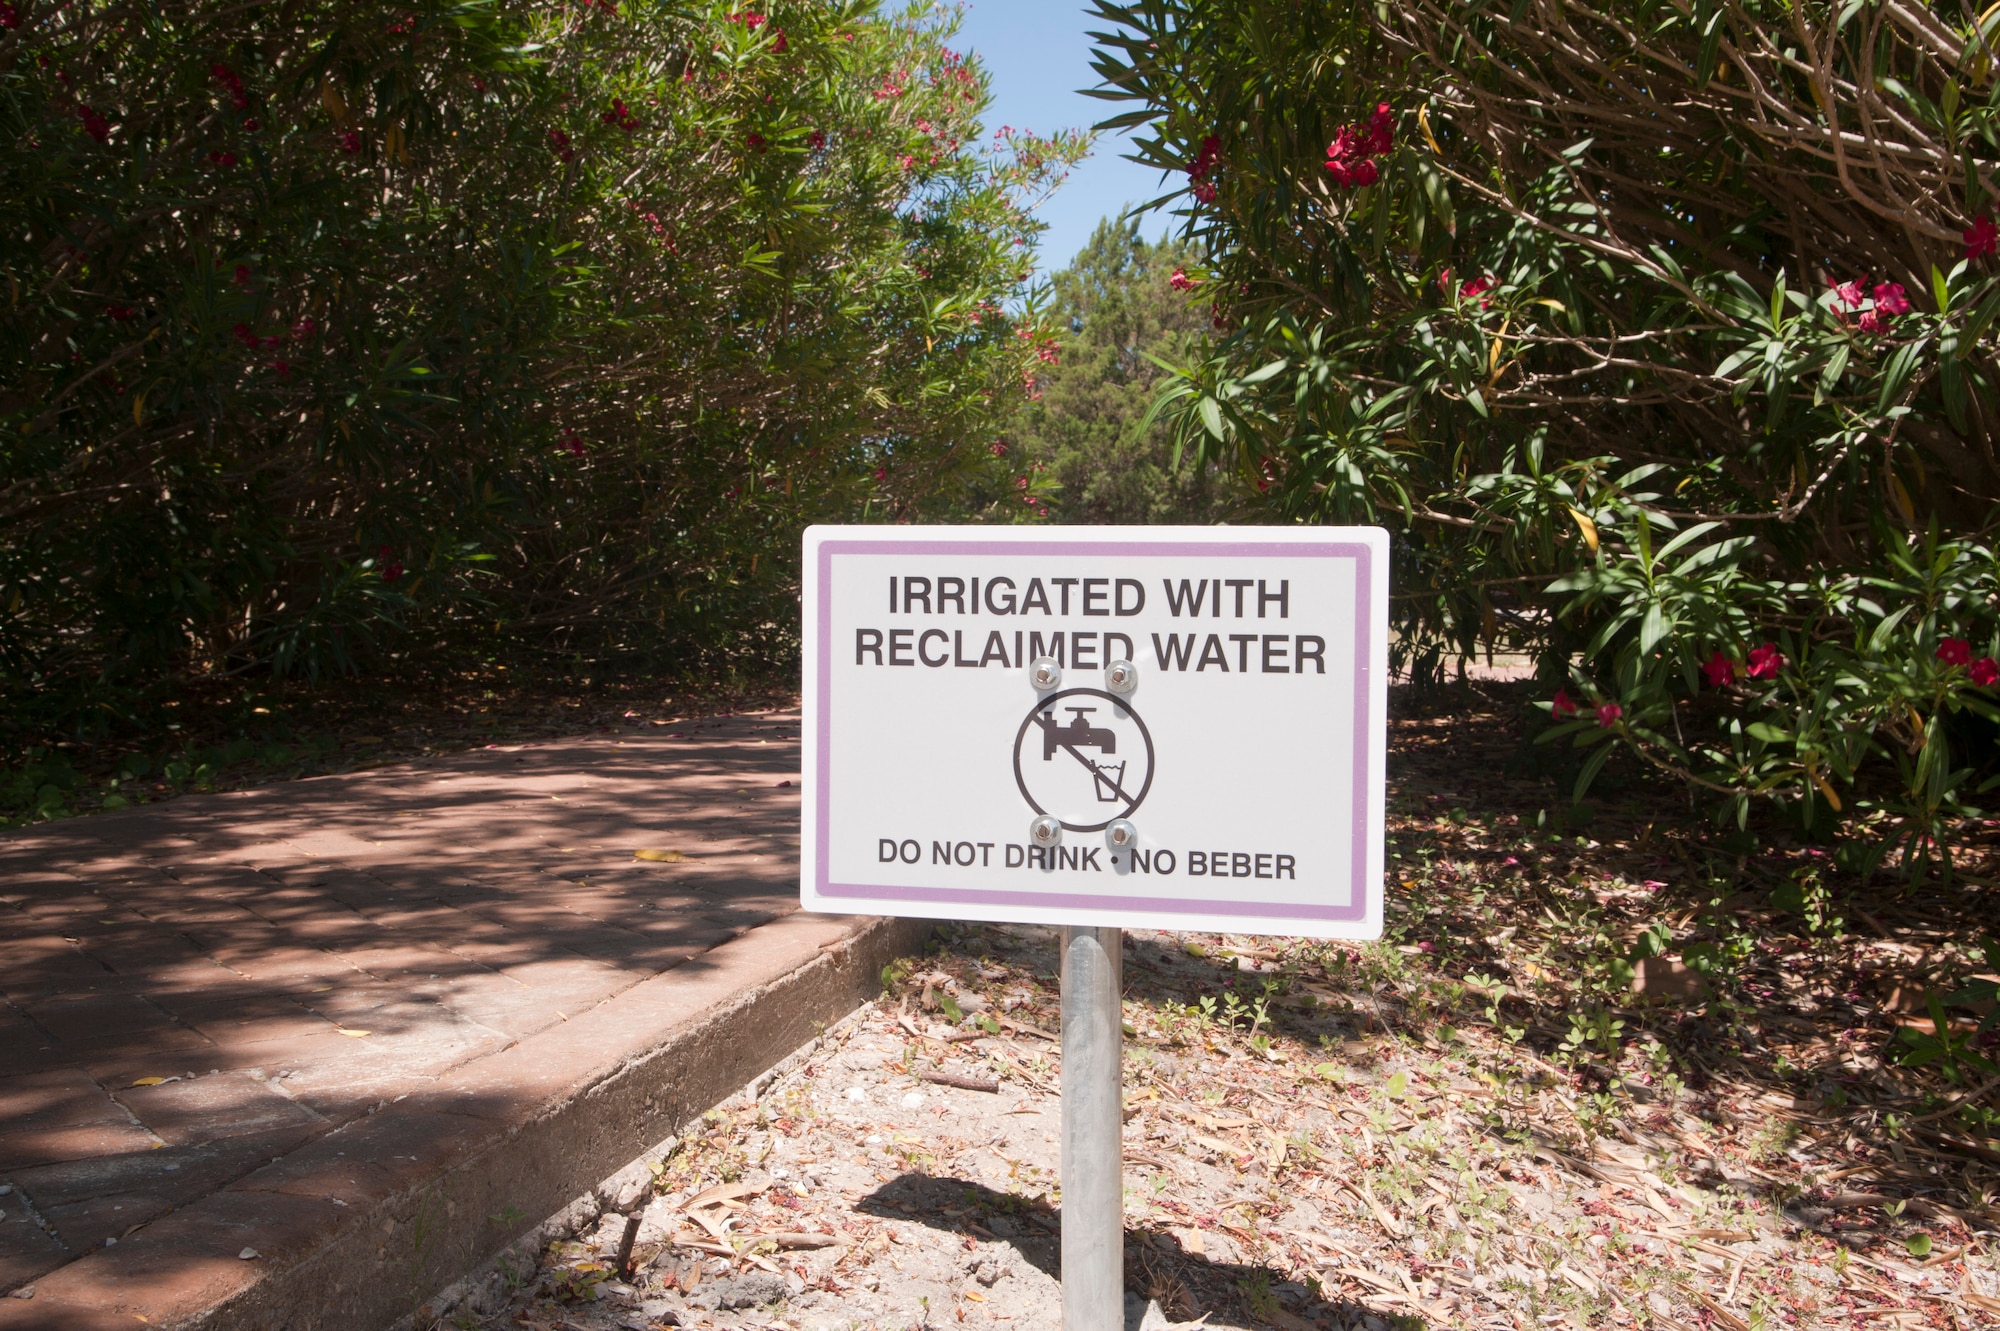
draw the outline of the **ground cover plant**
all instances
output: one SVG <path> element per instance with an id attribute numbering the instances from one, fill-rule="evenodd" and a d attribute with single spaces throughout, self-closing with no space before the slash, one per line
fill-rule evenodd
<path id="1" fill-rule="evenodd" d="M 713 675 L 790 659 L 795 531 L 815 517 L 912 516 L 951 502 L 960 480 L 1003 465 L 980 444 L 1026 391 L 1039 331 L 1002 309 L 1031 273 L 1032 205 L 1079 143 L 983 135 L 984 73 L 946 45 L 953 18 L 929 6 L 594 3 L 551 7 L 492 0 L 224 5 L 20 2 L 0 10 L 0 254 L 9 315 L 0 331 L 0 744 L 163 726 L 153 707 L 198 681 L 406 671 L 415 659 L 509 659 L 584 674 L 594 662 Z"/>
<path id="2" fill-rule="evenodd" d="M 1854 892 L 1831 903 L 1864 927 L 1844 935 L 1808 905 L 1769 906 L 1758 886 L 1822 862 L 1805 845 L 1762 859 L 1736 856 L 1701 824 L 1662 821 L 1642 768 L 1613 766 L 1588 829 L 1550 819 L 1541 782 L 1496 780 L 1524 746 L 1513 698 L 1470 695 L 1441 710 L 1402 704 L 1392 725 L 1391 904 L 1384 939 L 1366 945 L 1133 931 L 1125 945 L 1127 1286 L 1169 1320 L 1241 1327 L 1704 1327 L 1990 1326 L 2000 1314 L 2000 1162 L 1991 1077 L 1947 1090 L 1893 1056 L 1929 1020 L 1919 997 L 1985 964 L 1953 940 L 2000 909 L 1983 874 L 1951 893 Z M 803 1057 L 795 1072 L 713 1111 L 663 1156 L 651 1191 L 552 1245 L 499 1309 L 463 1320 L 483 1325 L 885 1328 L 968 1324 L 1052 1327 L 1060 1215 L 1058 990 L 1053 930 L 962 926 L 885 975 L 884 999 Z"/>
<path id="3" fill-rule="evenodd" d="M 1572 783 L 1581 793 L 1614 748 L 1643 755 L 1741 828 L 1771 818 L 1826 840 L 1850 868 L 1948 874 L 1951 854 L 1991 800 L 1996 639 L 1994 350 L 2000 346 L 1994 179 L 2000 148 L 1993 14 L 1954 4 L 1424 0 L 1391 6 L 1297 5 L 1266 0 L 1101 0 L 1098 69 L 1118 125 L 1138 127 L 1142 159 L 1175 174 L 1167 199 L 1209 260 L 1194 295 L 1223 334 L 1212 357 L 1185 365 L 1168 404 L 1188 449 L 1236 468 L 1276 520 L 1385 522 L 1399 533 L 1395 579 L 1402 660 L 1422 678 L 1499 645 L 1539 657 L 1553 738 L 1586 750 Z"/>

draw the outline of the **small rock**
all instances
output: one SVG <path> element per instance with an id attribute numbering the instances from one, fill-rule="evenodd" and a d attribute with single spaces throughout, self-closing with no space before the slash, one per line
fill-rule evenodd
<path id="1" fill-rule="evenodd" d="M 260 1259 L 261 1255 L 258 1251 L 251 1247 L 245 1246 L 238 1254 L 238 1259 L 247 1261 Z"/>
<path id="2" fill-rule="evenodd" d="M 922 1093 L 913 1091 L 903 1096 L 901 1103 L 904 1109 L 917 1109 L 922 1107 L 924 1100 Z"/>
<path id="3" fill-rule="evenodd" d="M 860 1103 L 866 1101 L 866 1092 L 861 1086 L 854 1086 L 847 1089 L 846 1096 L 849 1101 Z"/>
<path id="4" fill-rule="evenodd" d="M 27 1284 L 11 1292 L 11 1297 L 24 1300 L 32 1299 L 35 1295 L 35 1286 Z"/>
<path id="5" fill-rule="evenodd" d="M 983 1286 L 990 1288 L 1010 1272 L 1010 1268 L 999 1263 L 988 1261 L 980 1264 L 974 1271 L 974 1278 Z"/>

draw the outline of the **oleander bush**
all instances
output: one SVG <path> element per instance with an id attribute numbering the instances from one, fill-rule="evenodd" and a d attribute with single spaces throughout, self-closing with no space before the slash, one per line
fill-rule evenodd
<path id="1" fill-rule="evenodd" d="M 1424 678 L 1494 647 L 1540 658 L 1550 738 L 1580 749 L 1573 791 L 1580 800 L 1613 752 L 1631 751 L 1688 783 L 1740 826 L 1839 842 L 1851 867 L 1949 873 L 1994 799 L 1996 639 L 1995 499 L 2000 497 L 2000 264 L 1995 194 L 2000 134 L 2000 12 L 1910 0 L 1418 0 L 1371 7 L 1253 0 L 1098 0 L 1101 95 L 1130 104 L 1105 125 L 1139 127 L 1141 158 L 1177 175 L 1167 200 L 1211 263 L 1196 294 L 1220 332 L 1213 355 L 1179 372 L 1167 403 L 1188 446 L 1237 470 L 1283 521 L 1388 523 L 1397 533 L 1396 610 L 1403 662 Z"/>
<path id="2" fill-rule="evenodd" d="M 636 0 L 537 5 L 510 0 L 277 0 L 267 3 L 12 0 L 0 6 L 0 261 L 0 681 L 11 742 L 116 723 L 193 680 L 397 670 L 424 656 L 507 657 L 673 671 L 776 668 L 792 657 L 798 527 L 817 518 L 921 516 L 1000 464 L 983 445 L 1025 396 L 1042 331 L 1008 303 L 1027 278 L 1035 226 L 1027 210 L 1081 149 L 1080 139 L 982 138 L 985 75 L 946 45 L 954 18 L 925 4 L 889 13 L 866 0 L 778 0 L 760 9 Z"/>

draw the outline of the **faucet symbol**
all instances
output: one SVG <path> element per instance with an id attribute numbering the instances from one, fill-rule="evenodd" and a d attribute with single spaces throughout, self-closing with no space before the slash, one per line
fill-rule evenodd
<path id="1" fill-rule="evenodd" d="M 1097 709 L 1089 707 L 1066 707 L 1074 719 L 1066 725 L 1059 725 L 1053 718 L 1053 708 L 1034 717 L 1043 734 L 1044 761 L 1052 761 L 1059 747 L 1067 751 L 1091 772 L 1094 792 L 1099 803 L 1113 803 L 1130 799 L 1121 785 L 1127 764 L 1121 761 L 1115 767 L 1086 758 L 1080 750 L 1084 748 L 1094 748 L 1107 757 L 1116 753 L 1117 737 L 1115 730 L 1091 726 L 1085 718 Z"/>

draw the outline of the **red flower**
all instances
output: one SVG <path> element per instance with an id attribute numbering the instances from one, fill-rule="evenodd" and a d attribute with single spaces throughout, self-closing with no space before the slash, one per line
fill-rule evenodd
<path id="1" fill-rule="evenodd" d="M 1935 653 L 1936 659 L 1947 666 L 1967 666 L 1971 660 L 1971 646 L 1968 640 L 1948 637 L 1940 641 Z"/>
<path id="2" fill-rule="evenodd" d="M 807 141 L 810 149 L 815 152 L 821 151 L 826 147 L 827 137 L 823 131 L 815 129 L 808 136 Z"/>
<path id="3" fill-rule="evenodd" d="M 1485 298 L 1483 294 L 1497 286 L 1497 280 L 1490 275 L 1482 275 L 1463 284 L 1460 289 L 1459 296 L 1462 301 L 1468 301 L 1479 297 L 1480 308 L 1484 309 L 1490 307 L 1491 299 Z"/>
<path id="4" fill-rule="evenodd" d="M 552 148 L 562 161 L 568 162 L 574 159 L 574 150 L 571 146 L 571 139 L 564 131 L 558 128 L 552 128 L 548 134 L 548 140 Z"/>
<path id="5" fill-rule="evenodd" d="M 2000 682 L 2000 663 L 1991 657 L 1980 657 L 1972 662 L 1969 669 L 1969 676 L 1973 684 L 1983 688 L 1992 687 L 1996 682 Z"/>
<path id="6" fill-rule="evenodd" d="M 1865 298 L 1865 286 L 1868 279 L 1864 276 L 1833 286 L 1833 293 L 1836 300 L 1842 305 L 1851 309 L 1860 307 Z"/>
<path id="7" fill-rule="evenodd" d="M 1386 103 L 1378 105 L 1366 129 L 1350 125 L 1340 126 L 1326 151 L 1325 167 L 1336 186 L 1342 188 L 1359 188 L 1375 183 L 1380 174 L 1371 157 L 1389 151 L 1393 142 L 1393 127 L 1390 109 Z"/>
<path id="8" fill-rule="evenodd" d="M 270 361 L 270 368 L 282 379 L 288 379 L 291 371 L 290 363 L 281 358 Z"/>
<path id="9" fill-rule="evenodd" d="M 12 3 L 0 3 L 0 28 L 10 29 L 10 30 L 19 28 L 21 24 L 20 14 Z"/>
<path id="10" fill-rule="evenodd" d="M 762 153 L 766 151 L 767 142 L 761 134 L 753 131 L 746 136 L 746 144 L 753 152 Z"/>
<path id="11" fill-rule="evenodd" d="M 1997 226 L 1990 213 L 1975 219 L 1971 227 L 1963 231 L 1964 257 L 1969 260 L 1994 255 L 2000 246 L 2000 226 Z"/>
<path id="12" fill-rule="evenodd" d="M 1891 282 L 1876 285 L 1872 291 L 1876 310 L 1887 316 L 1898 316 L 1906 313 L 1912 308 L 1906 297 L 1905 288 L 1900 284 Z"/>
<path id="13" fill-rule="evenodd" d="M 873 474 L 874 479 L 878 482 L 886 481 L 887 471 L 885 467 L 878 467 Z"/>
<path id="14" fill-rule="evenodd" d="M 1390 152 L 1393 144 L 1393 125 L 1391 109 L 1387 103 L 1379 104 L 1371 117 L 1368 150 L 1375 155 L 1382 155 Z"/>
<path id="15" fill-rule="evenodd" d="M 249 264 L 238 264 L 235 268 L 233 278 L 234 285 L 247 288 L 252 280 L 253 271 Z"/>
<path id="16" fill-rule="evenodd" d="M 1622 706 L 1616 702 L 1606 702 L 1597 707 L 1596 712 L 1600 728 L 1612 728 L 1622 717 L 1623 713 Z"/>
<path id="17" fill-rule="evenodd" d="M 1007 444 L 1003 441 L 997 441 L 989 445 L 989 449 L 993 456 L 1000 457 L 1005 455 L 1007 451 Z"/>
<path id="18" fill-rule="evenodd" d="M 234 154 L 226 151 L 211 151 L 208 155 L 208 162 L 224 168 L 233 167 L 236 163 L 237 159 Z"/>
<path id="19" fill-rule="evenodd" d="M 234 107 L 239 110 L 248 109 L 249 99 L 241 79 L 225 65 L 219 62 L 211 65 L 211 76 L 227 92 Z"/>
<path id="20" fill-rule="evenodd" d="M 242 126 L 245 131 L 254 133 L 261 128 L 261 123 L 256 117 L 249 117 L 244 120 Z"/>
<path id="21" fill-rule="evenodd" d="M 107 143 L 110 127 L 108 121 L 99 113 L 86 105 L 79 104 L 76 109 L 76 113 L 80 120 L 86 133 L 99 143 Z"/>
<path id="22" fill-rule="evenodd" d="M 1578 710 L 1577 704 L 1567 694 L 1566 689 L 1559 689 L 1552 700 L 1551 705 L 1551 712 L 1553 716 L 1566 717 L 1574 716 Z"/>
<path id="23" fill-rule="evenodd" d="M 610 109 L 602 113 L 600 117 L 602 122 L 629 132 L 637 128 L 637 122 L 622 99 L 614 99 Z"/>
<path id="24" fill-rule="evenodd" d="M 1170 286 L 1177 291 L 1189 291 L 1195 288 L 1196 284 L 1193 279 L 1188 277 L 1183 268 L 1177 267 L 1173 272 L 1170 278 Z"/>
<path id="25" fill-rule="evenodd" d="M 782 53 L 788 51 L 788 43 L 785 33 L 781 30 L 774 30 L 772 49 L 775 53 Z"/>
<path id="26" fill-rule="evenodd" d="M 1437 279 L 1437 285 L 1441 294 L 1448 295 L 1452 288 L 1453 270 L 1450 266 L 1446 266 L 1440 272 Z"/>
<path id="27" fill-rule="evenodd" d="M 108 317 L 116 321 L 122 322 L 131 320 L 136 314 L 134 307 L 114 304 L 107 306 L 105 312 Z"/>
<path id="28" fill-rule="evenodd" d="M 764 14 L 738 11 L 728 15 L 728 21 L 743 24 L 749 31 L 754 31 L 763 25 L 768 19 Z"/>
<path id="29" fill-rule="evenodd" d="M 302 339 L 312 336 L 317 330 L 316 321 L 310 316 L 303 316 L 290 327 L 291 336 L 295 339 Z"/>
<path id="30" fill-rule="evenodd" d="M 354 130 L 348 130 L 338 134 L 338 141 L 343 153 L 350 156 L 359 154 L 362 150 L 363 143 L 360 133 Z"/>
<path id="31" fill-rule="evenodd" d="M 1767 642 L 1751 650 L 1748 656 L 1746 675 L 1751 678 L 1775 678 L 1780 670 L 1787 662 L 1774 643 Z"/>
<path id="32" fill-rule="evenodd" d="M 1727 687 L 1735 682 L 1736 668 L 1733 662 L 1725 653 L 1718 649 L 1702 667 L 1703 674 L 1711 687 L 1720 688 Z"/>
<path id="33" fill-rule="evenodd" d="M 1192 191 L 1198 200 L 1205 203 L 1213 202 L 1216 196 L 1216 187 L 1212 177 L 1219 163 L 1219 137 L 1212 134 L 1204 137 L 1194 160 L 1187 168 Z"/>
<path id="34" fill-rule="evenodd" d="M 258 347 L 258 338 L 247 323 L 238 322 L 232 329 L 232 335 L 247 348 L 254 350 Z"/>
<path id="35" fill-rule="evenodd" d="M 565 433 L 558 441 L 560 446 L 571 455 L 581 457 L 587 453 L 587 446 L 579 434 L 573 430 Z"/>

